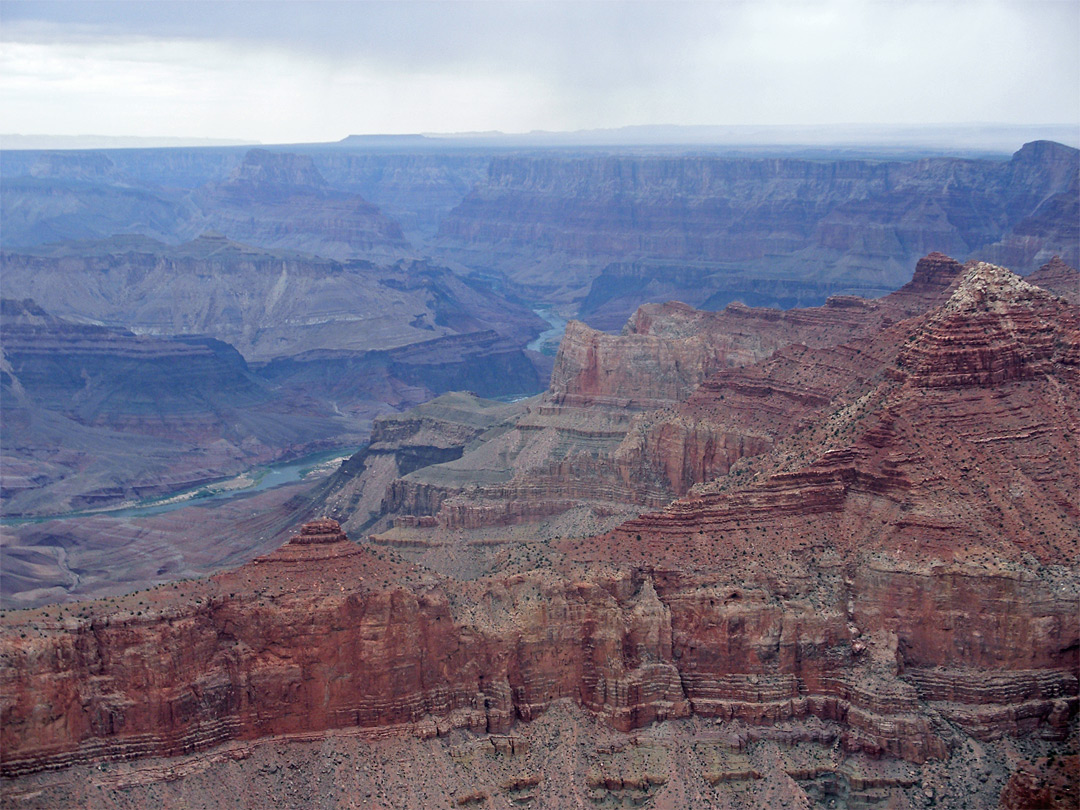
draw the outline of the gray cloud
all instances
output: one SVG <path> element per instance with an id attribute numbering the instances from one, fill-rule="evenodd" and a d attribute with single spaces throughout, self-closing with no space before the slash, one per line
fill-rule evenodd
<path id="1" fill-rule="evenodd" d="M 24 113 L 19 120 L 57 126 L 63 111 L 92 118 L 71 122 L 69 131 L 100 131 L 105 125 L 139 127 L 142 135 L 152 122 L 124 110 L 122 99 L 141 102 L 164 121 L 187 121 L 197 135 L 255 137 L 265 140 L 339 137 L 348 132 L 471 129 L 567 129 L 652 123 L 697 124 L 923 123 L 981 121 L 1029 123 L 1080 121 L 1080 63 L 1076 47 L 1080 5 L 1072 0 L 1005 2 L 722 2 L 475 3 L 471 2 L 22 2 L 7 0 L 0 7 L 5 70 L 17 78 L 0 85 L 0 102 Z M 75 70 L 99 76 L 98 82 L 75 80 Z M 243 114 L 229 115 L 224 91 Z M 169 115 L 169 96 L 186 107 Z M 118 68 L 130 52 L 130 76 Z M 305 130 L 296 112 L 308 115 Z M 221 128 L 247 125 L 256 131 Z M 193 89 L 205 87 L 205 102 Z"/>

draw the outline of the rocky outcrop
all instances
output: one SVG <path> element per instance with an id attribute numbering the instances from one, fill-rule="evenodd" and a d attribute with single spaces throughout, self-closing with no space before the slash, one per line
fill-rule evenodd
<path id="1" fill-rule="evenodd" d="M 345 461 L 339 470 L 309 496 L 314 508 L 338 516 L 350 528 L 358 532 L 373 528 L 385 528 L 386 523 L 375 525 L 383 516 L 384 506 L 396 497 L 389 491 L 397 479 L 420 469 L 460 458 L 466 448 L 509 428 L 514 418 L 525 407 L 519 403 L 505 404 L 481 399 L 469 393 L 454 392 L 439 397 L 401 414 L 388 414 L 374 420 L 369 445 Z M 437 506 L 414 506 L 413 513 L 433 514 Z"/>
<path id="2" fill-rule="evenodd" d="M 980 263 L 968 270 L 956 294 L 928 320 L 921 334 L 899 354 L 897 365 L 910 373 L 917 384 L 928 387 L 985 386 L 1046 375 L 1058 364 L 1075 365 L 1080 361 L 1080 322 L 1075 308 L 1053 298 L 1050 294 L 993 265 Z"/>
<path id="3" fill-rule="evenodd" d="M 330 519 L 321 519 L 306 523 L 301 528 L 300 533 L 291 537 L 288 542 L 295 545 L 328 544 L 345 542 L 347 538 L 342 530 L 340 525 L 337 521 Z"/>

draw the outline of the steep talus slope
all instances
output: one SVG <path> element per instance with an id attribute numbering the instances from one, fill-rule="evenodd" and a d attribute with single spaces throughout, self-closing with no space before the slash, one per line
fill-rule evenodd
<path id="1" fill-rule="evenodd" d="M 1021 148 L 1009 162 L 933 158 L 908 162 L 636 156 L 575 157 L 509 156 L 492 160 L 487 178 L 441 224 L 439 248 L 470 266 L 497 269 L 522 286 L 573 301 L 589 295 L 580 316 L 605 327 L 614 326 L 639 304 L 660 295 L 717 307 L 740 297 L 750 303 L 815 303 L 838 291 L 879 295 L 901 284 L 909 267 L 920 255 L 936 250 L 963 257 L 1009 258 L 1022 272 L 1036 268 L 1056 252 L 1075 265 L 1080 247 L 1076 231 L 1078 151 L 1052 142 L 1034 142 Z"/>

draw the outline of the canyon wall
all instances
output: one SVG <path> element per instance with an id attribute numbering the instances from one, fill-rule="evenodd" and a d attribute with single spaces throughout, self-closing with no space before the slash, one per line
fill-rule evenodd
<path id="1" fill-rule="evenodd" d="M 510 156 L 493 159 L 486 179 L 441 224 L 438 247 L 471 266 L 497 269 L 522 286 L 557 298 L 586 299 L 580 315 L 610 329 L 641 303 L 662 296 L 717 308 L 741 296 L 745 303 L 816 305 L 835 292 L 880 295 L 900 285 L 917 257 L 932 251 L 1008 261 L 1019 272 L 1030 272 L 1056 253 L 1075 266 L 1079 258 L 1076 225 L 1078 150 L 1049 142 L 1025 144 L 1008 162 L 935 158 L 907 162 L 640 156 L 569 157 Z"/>
<path id="2" fill-rule="evenodd" d="M 435 736 L 455 727 L 503 733 L 568 697 L 622 730 L 691 714 L 762 725 L 813 717 L 837 724 L 843 749 L 917 762 L 946 756 L 963 739 L 944 719 L 981 741 L 1011 734 L 1065 735 L 1077 703 L 1075 581 L 1067 574 L 1036 578 L 1018 571 L 986 581 L 958 571 L 915 572 L 881 558 L 859 566 L 853 580 L 829 563 L 786 577 L 782 595 L 762 581 L 697 576 L 674 570 L 635 568 L 572 579 L 536 572 L 456 585 L 453 589 L 414 568 L 380 559 L 331 531 L 311 528 L 281 549 L 227 575 L 124 597 L 113 605 L 89 604 L 50 617 L 47 610 L 4 619 L 3 772 L 8 777 L 85 761 L 181 755 L 237 739 L 344 728 L 409 728 Z M 989 632 L 1008 615 L 1008 637 Z"/>
<path id="3" fill-rule="evenodd" d="M 159 338 L 56 318 L 30 300 L 1 299 L 0 304 L 0 393 L 5 401 L 2 458 L 3 511 L 5 515 L 53 514 L 132 501 L 198 486 L 286 456 L 316 451 L 356 433 L 356 427 L 330 408 L 309 400 L 298 401 L 285 397 L 257 376 L 231 346 L 209 338 Z"/>
<path id="4" fill-rule="evenodd" d="M 465 453 L 461 459 L 416 470 L 390 484 L 381 510 L 400 527 L 478 528 L 549 520 L 586 506 L 590 512 L 577 529 L 589 532 L 593 522 L 626 515 L 627 507 L 655 508 L 684 493 L 691 485 L 725 472 L 737 458 L 766 451 L 781 436 L 831 402 L 844 386 L 869 377 L 881 362 L 853 347 L 829 361 L 832 344 L 860 339 L 945 301 L 962 272 L 961 264 L 938 253 L 921 259 L 909 284 L 879 301 L 837 296 L 822 307 L 783 311 L 732 306 L 719 313 L 699 311 L 678 303 L 642 306 L 617 336 L 571 321 L 560 345 L 548 392 L 519 417 L 513 429 Z M 756 365 L 788 345 L 801 345 L 809 367 L 757 370 Z M 789 400 L 777 403 L 785 391 Z"/>
<path id="5" fill-rule="evenodd" d="M 327 740 L 338 730 L 384 737 L 454 738 L 455 730 L 508 739 L 570 704 L 617 732 L 631 732 L 668 721 L 710 721 L 742 740 L 777 739 L 817 764 L 785 785 L 807 806 L 816 774 L 860 790 L 844 763 L 866 763 L 887 801 L 955 762 L 967 768 L 975 751 L 1009 764 L 983 789 L 969 773 L 946 806 L 993 805 L 995 790 L 1012 804 L 1053 786 L 1007 751 L 1063 751 L 1075 739 L 1078 708 L 1080 477 L 1080 315 L 1075 306 L 995 266 L 928 257 L 910 287 L 873 309 L 878 327 L 830 348 L 794 344 L 751 368 L 718 371 L 688 399 L 662 409 L 655 430 L 671 423 L 686 403 L 733 403 L 725 418 L 735 428 L 769 427 L 767 450 L 731 461 L 726 475 L 693 483 L 680 499 L 592 537 L 501 536 L 476 516 L 500 514 L 506 524 L 543 509 L 543 499 L 489 500 L 471 513 L 449 496 L 427 518 L 449 554 L 468 554 L 472 536 L 490 547 L 487 571 L 463 577 L 407 561 L 408 525 L 356 544 L 332 520 L 311 523 L 276 551 L 206 580 L 176 583 L 111 600 L 8 613 L 0 621 L 0 770 L 20 790 L 46 771 L 106 761 L 174 757 L 267 739 Z M 428 414 L 383 422 L 380 455 L 401 465 L 405 448 L 463 450 L 461 458 L 409 472 L 417 500 L 430 497 L 471 455 L 489 493 L 512 486 L 493 463 L 528 434 L 546 406 L 565 423 L 548 441 L 574 440 L 594 448 L 617 414 L 584 419 L 608 394 L 584 376 L 577 392 L 601 394 L 595 407 L 526 403 L 521 417 L 454 397 Z M 630 331 L 686 336 L 712 318 L 677 310 L 669 321 L 642 313 Z M 598 488 L 584 453 L 568 462 L 561 481 Z M 927 293 L 938 303 L 922 315 L 894 316 Z M 590 777 L 592 790 L 625 791 L 627 781 Z M 767 778 L 719 766 L 717 781 Z"/>
<path id="6" fill-rule="evenodd" d="M 234 242 L 219 235 L 206 235 L 176 247 L 140 237 L 119 237 L 101 242 L 79 243 L 3 254 L 6 291 L 32 299 L 56 315 L 84 319 L 158 335 L 207 334 L 235 345 L 248 360 L 262 361 L 318 349 L 360 351 L 387 349 L 447 335 L 492 330 L 523 345 L 543 329 L 546 324 L 526 307 L 464 282 L 448 270 L 424 262 L 400 262 L 389 265 L 336 261 L 282 251 L 269 251 Z"/>

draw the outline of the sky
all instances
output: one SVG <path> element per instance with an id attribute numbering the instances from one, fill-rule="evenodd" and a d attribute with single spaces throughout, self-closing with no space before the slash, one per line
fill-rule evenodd
<path id="1" fill-rule="evenodd" d="M 1080 0 L 895 1 L 833 0 L 790 2 L 455 2 L 276 2 L 207 0 L 128 2 L 0 0 L 0 112 L 7 132 L 30 134 L 239 138 L 267 143 L 328 142 L 356 133 L 568 131 L 653 124 L 712 126 L 745 125 L 939 124 L 994 122 L 1009 124 L 1080 124 Z"/>

